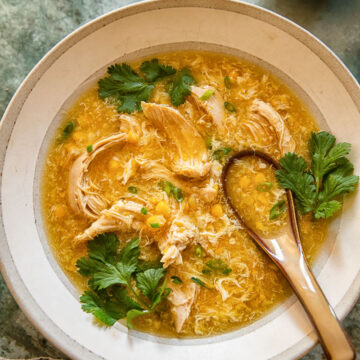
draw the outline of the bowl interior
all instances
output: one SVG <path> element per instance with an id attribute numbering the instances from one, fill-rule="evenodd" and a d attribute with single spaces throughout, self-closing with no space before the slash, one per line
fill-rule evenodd
<path id="1" fill-rule="evenodd" d="M 338 139 L 353 143 L 352 155 L 355 168 L 359 168 L 360 160 L 359 155 L 360 143 L 355 134 L 360 130 L 359 89 L 349 92 L 354 85 L 350 76 L 333 55 L 307 33 L 277 16 L 249 5 L 223 1 L 197 2 L 176 4 L 172 0 L 143 4 L 114 12 L 89 24 L 63 41 L 40 63 L 17 93 L 2 122 L 1 135 L 7 148 L 0 144 L 2 176 L 1 188 L 3 235 L 0 245 L 5 276 L 17 299 L 33 321 L 48 337 L 73 358 L 116 359 L 119 351 L 130 356 L 136 344 L 136 356 L 164 357 L 183 358 L 183 351 L 199 356 L 229 356 L 238 348 L 246 357 L 254 359 L 285 358 L 296 356 L 310 347 L 316 339 L 300 305 L 292 298 L 262 319 L 243 329 L 211 338 L 182 340 L 161 338 L 137 332 L 127 336 L 128 330 L 120 324 L 106 331 L 94 325 L 90 316 L 81 312 L 77 293 L 57 265 L 48 246 L 41 217 L 39 198 L 41 171 L 48 145 L 54 134 L 63 113 L 80 93 L 104 73 L 107 66 L 117 61 L 127 61 L 161 52 L 184 49 L 207 50 L 234 55 L 257 64 L 281 79 L 307 104 L 320 126 L 335 133 Z M 352 236 L 358 230 L 359 206 L 357 198 L 350 198 L 345 205 L 343 215 L 332 223 L 329 238 L 315 266 L 315 271 L 326 295 L 341 317 L 348 311 L 358 292 L 358 279 L 360 246 Z M 264 344 L 261 348 L 253 345 L 260 341 Z M 22 226 L 18 226 L 18 219 L 23 219 Z M 172 351 L 181 345 L 181 351 Z"/>

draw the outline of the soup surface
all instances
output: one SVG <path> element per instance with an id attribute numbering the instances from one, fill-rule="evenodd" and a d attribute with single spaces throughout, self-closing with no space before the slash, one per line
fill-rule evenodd
<path id="1" fill-rule="evenodd" d="M 254 322 L 287 297 L 291 291 L 286 281 L 276 267 L 239 226 L 224 201 L 221 182 L 221 173 L 227 157 L 237 151 L 248 148 L 262 150 L 278 160 L 286 150 L 294 150 L 305 158 L 309 158 L 307 143 L 311 132 L 319 130 L 317 124 L 304 106 L 286 86 L 259 67 L 236 58 L 220 54 L 188 51 L 156 55 L 158 62 L 178 69 L 189 68 L 195 81 L 183 104 L 174 107 L 168 93 L 168 81 L 166 77 L 158 81 L 147 104 L 142 104 L 143 111 L 136 111 L 130 114 L 118 112 L 115 102 L 99 98 L 97 84 L 85 92 L 64 115 L 61 127 L 49 150 L 43 174 L 43 213 L 46 223 L 49 240 L 57 260 L 66 273 L 81 292 L 87 287 L 87 278 L 77 272 L 76 261 L 87 254 L 87 242 L 100 233 L 116 232 L 122 246 L 136 236 L 140 236 L 140 259 L 154 261 L 160 259 L 167 270 L 165 275 L 172 291 L 159 310 L 133 320 L 136 329 L 168 336 L 207 336 L 225 332 Z M 227 185 L 252 227 L 258 231 L 266 232 L 286 221 L 286 204 L 281 206 L 285 191 L 277 187 L 273 170 L 260 161 L 248 158 L 236 164 L 236 170 Z M 303 247 L 309 262 L 313 260 L 326 235 L 327 221 L 314 220 L 310 214 L 298 216 Z M 129 64 L 138 73 L 143 60 Z M 277 203 L 276 217 L 268 215 Z M 71 122 L 71 131 L 61 132 Z"/>

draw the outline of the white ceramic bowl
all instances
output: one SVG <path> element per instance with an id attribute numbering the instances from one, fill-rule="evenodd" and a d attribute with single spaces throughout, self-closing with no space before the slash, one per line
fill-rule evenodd
<path id="1" fill-rule="evenodd" d="M 294 359 L 310 349 L 317 339 L 299 303 L 293 298 L 256 323 L 238 331 L 210 338 L 188 340 L 166 339 L 129 331 L 121 323 L 110 329 L 100 328 L 93 323 L 91 316 L 81 311 L 77 293 L 57 265 L 47 245 L 39 209 L 39 177 L 46 147 L 58 123 L 61 112 L 82 88 L 114 62 L 174 49 L 202 49 L 234 54 L 259 64 L 285 81 L 309 106 L 322 126 L 331 130 L 340 139 L 353 143 L 352 157 L 356 170 L 360 168 L 360 90 L 355 80 L 334 54 L 324 45 L 303 29 L 278 15 L 252 5 L 224 0 L 164 0 L 143 3 L 118 10 L 92 21 L 67 37 L 45 56 L 24 81 L 11 102 L 1 122 L 0 135 L 1 210 L 0 217 L 0 255 L 3 274 L 16 300 L 36 327 L 58 347 L 73 359 L 186 359 Z M 357 238 L 360 231 L 360 197 L 353 197 L 347 200 L 342 216 L 333 223 L 328 241 L 315 267 L 318 280 L 338 316 L 342 319 L 353 305 L 359 293 L 360 243 Z"/>

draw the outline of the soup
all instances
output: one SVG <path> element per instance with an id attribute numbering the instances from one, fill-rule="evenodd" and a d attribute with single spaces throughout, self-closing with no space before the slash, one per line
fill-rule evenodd
<path id="1" fill-rule="evenodd" d="M 151 58 L 112 68 L 107 79 L 84 92 L 66 113 L 56 136 L 49 149 L 43 174 L 42 206 L 49 241 L 58 262 L 80 292 L 90 289 L 86 294 L 92 298 L 81 298 L 86 311 L 98 314 L 103 311 L 99 317 L 109 324 L 123 316 L 119 308 L 111 312 L 108 307 L 128 288 L 126 300 L 138 302 L 128 314 L 128 324 L 139 330 L 166 336 L 186 337 L 215 335 L 247 325 L 263 316 L 289 296 L 291 290 L 280 272 L 240 226 L 225 203 L 221 183 L 221 172 L 228 156 L 242 149 L 258 149 L 277 159 L 292 150 L 309 161 L 308 141 L 311 133 L 320 130 L 308 110 L 284 84 L 259 67 L 233 57 L 214 53 L 185 51 L 161 54 Z M 259 161 L 244 159 L 230 185 L 235 199 L 238 194 L 253 228 L 264 231 L 286 220 L 286 211 L 270 219 L 269 212 L 284 196 L 284 189 L 277 187 L 274 172 Z M 326 237 L 328 219 L 314 219 L 311 213 L 299 214 L 299 225 L 306 258 L 312 262 Z M 132 249 L 114 253 L 105 268 L 103 256 L 100 269 L 88 285 L 90 270 L 77 262 L 81 258 L 93 257 L 91 261 L 98 261 L 93 251 L 102 241 L 120 249 L 131 243 Z M 131 251 L 139 251 L 136 270 L 127 278 L 115 262 L 124 260 Z M 114 85 L 129 86 L 125 92 Z M 110 274 L 105 285 L 104 271 Z M 157 290 L 146 288 L 152 282 Z M 93 255 L 88 254 L 88 246 L 92 247 Z"/>

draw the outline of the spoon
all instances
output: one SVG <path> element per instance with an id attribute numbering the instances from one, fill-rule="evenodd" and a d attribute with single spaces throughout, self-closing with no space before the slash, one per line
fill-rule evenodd
<path id="1" fill-rule="evenodd" d="M 286 277 L 295 293 L 302 304 L 318 334 L 320 342 L 328 359 L 337 360 L 350 360 L 355 359 L 356 355 L 352 344 L 349 338 L 335 314 L 315 278 L 305 258 L 301 244 L 294 203 L 292 194 L 290 190 L 286 190 L 289 220 L 283 232 L 275 236 L 265 237 L 261 236 L 248 226 L 244 220 L 239 214 L 235 208 L 227 192 L 226 184 L 228 172 L 235 160 L 251 156 L 259 158 L 271 165 L 276 169 L 280 169 L 280 164 L 268 155 L 259 151 L 250 150 L 246 150 L 237 153 L 229 159 L 223 170 L 222 177 L 222 183 L 225 197 L 228 204 L 239 222 L 252 239 L 258 244 L 275 263 Z"/>

